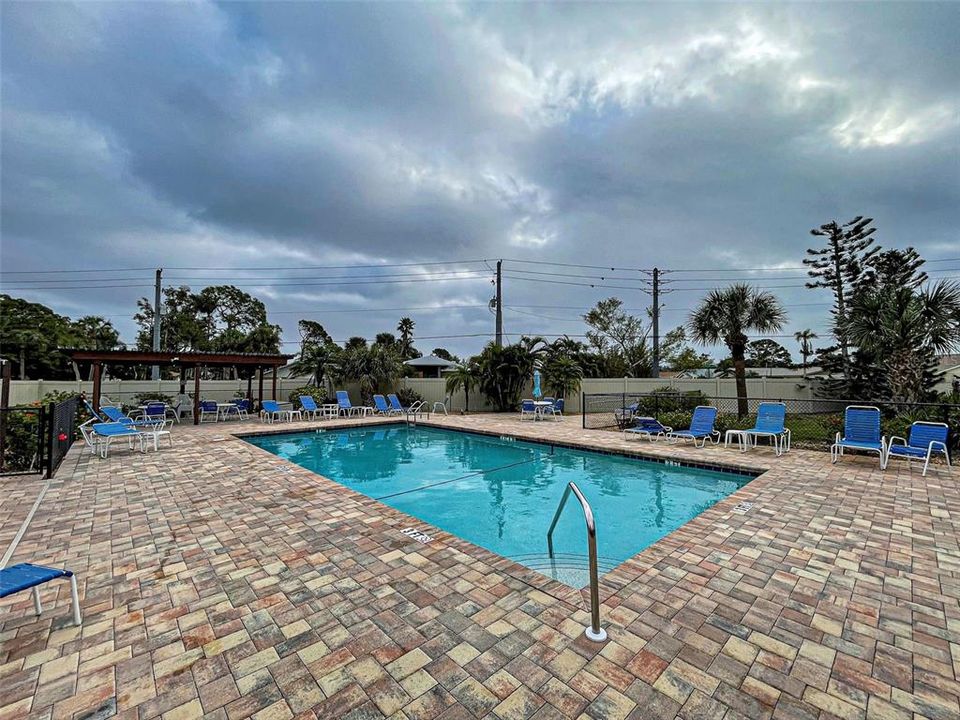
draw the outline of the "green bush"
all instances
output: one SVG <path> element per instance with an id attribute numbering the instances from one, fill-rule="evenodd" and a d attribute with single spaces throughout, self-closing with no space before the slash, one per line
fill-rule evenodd
<path id="1" fill-rule="evenodd" d="M 403 387 L 397 390 L 396 394 L 400 402 L 403 407 L 409 407 L 415 403 L 423 401 L 423 396 L 413 388 Z"/>

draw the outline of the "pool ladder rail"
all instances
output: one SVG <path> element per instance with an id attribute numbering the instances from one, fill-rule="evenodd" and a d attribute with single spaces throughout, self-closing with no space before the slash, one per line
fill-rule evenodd
<path id="1" fill-rule="evenodd" d="M 585 628 L 585 636 L 589 639 L 596 642 L 604 642 L 607 638 L 607 634 L 600 624 L 600 612 L 598 566 L 596 540 L 596 526 L 592 509 L 588 502 L 574 482 L 570 482 L 565 489 L 547 534 L 548 553 L 552 559 L 554 555 L 552 535 L 571 492 L 575 495 L 583 511 L 587 532 L 588 546 L 591 624 Z"/>

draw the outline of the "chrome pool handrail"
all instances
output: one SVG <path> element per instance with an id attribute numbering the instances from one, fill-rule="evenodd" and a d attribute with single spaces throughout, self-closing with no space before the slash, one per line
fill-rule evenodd
<path id="1" fill-rule="evenodd" d="M 591 609 L 591 624 L 585 630 L 585 634 L 591 641 L 602 642 L 607 639 L 607 633 L 600 625 L 600 613 L 598 567 L 596 543 L 596 526 L 592 509 L 588 502 L 574 482 L 569 482 L 565 489 L 547 534 L 548 553 L 550 557 L 554 557 L 552 534 L 564 508 L 571 491 L 575 494 L 581 506 L 584 516 L 587 531 Z"/>

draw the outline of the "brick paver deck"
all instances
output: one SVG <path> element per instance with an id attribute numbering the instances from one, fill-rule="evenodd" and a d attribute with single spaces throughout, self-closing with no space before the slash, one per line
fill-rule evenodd
<path id="1" fill-rule="evenodd" d="M 119 450 L 102 461 L 75 447 L 67 457 L 12 559 L 68 566 L 80 575 L 83 628 L 71 626 L 68 587 L 46 586 L 44 616 L 35 618 L 28 593 L 0 602 L 0 720 L 17 717 L 239 718 L 537 718 L 785 718 L 954 719 L 960 717 L 960 473 L 939 466 L 925 479 L 902 463 L 881 474 L 874 459 L 849 457 L 832 467 L 826 454 L 797 451 L 777 460 L 769 450 L 694 449 L 623 441 L 618 434 L 580 430 L 577 417 L 558 423 L 519 423 L 514 416 L 475 416 L 436 419 L 445 425 L 755 468 L 766 473 L 605 577 L 602 616 L 611 640 L 599 646 L 581 636 L 587 614 L 579 594 L 437 529 L 428 545 L 406 538 L 399 529 L 421 523 L 230 436 L 230 432 L 267 429 L 256 423 L 174 428 L 175 448 L 142 454 Z M 3 479 L 0 538 L 12 537 L 43 484 L 37 480 Z M 754 503 L 745 514 L 733 510 L 743 500 Z"/>

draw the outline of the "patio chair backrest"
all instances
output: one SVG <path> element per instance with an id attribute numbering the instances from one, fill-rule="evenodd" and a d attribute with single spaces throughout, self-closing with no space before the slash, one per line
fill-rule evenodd
<path id="1" fill-rule="evenodd" d="M 765 402 L 759 404 L 755 427 L 758 431 L 772 433 L 780 433 L 784 432 L 786 408 L 784 403 Z"/>
<path id="2" fill-rule="evenodd" d="M 947 443 L 949 427 L 945 424 L 922 421 L 916 421 L 911 425 L 908 442 L 908 445 L 912 447 L 921 448 L 925 450 L 929 448 L 931 442 Z"/>
<path id="3" fill-rule="evenodd" d="M 635 419 L 635 427 L 644 430 L 662 431 L 664 427 L 659 421 L 652 417 L 639 417 Z"/>
<path id="4" fill-rule="evenodd" d="M 555 402 L 555 398 L 554 398 L 550 396 L 546 396 L 542 398 L 542 401 L 550 403 L 552 406 Z"/>
<path id="5" fill-rule="evenodd" d="M 249 411 L 250 407 L 250 400 L 246 398 L 241 399 L 235 399 L 233 402 L 239 410 Z"/>
<path id="6" fill-rule="evenodd" d="M 691 422 L 690 432 L 696 434 L 711 434 L 714 430 L 714 425 L 717 414 L 717 408 L 710 406 L 697 406 L 694 410 Z"/>
<path id="7" fill-rule="evenodd" d="M 535 412 L 535 405 L 533 400 L 528 399 L 524 399 L 521 404 L 521 408 L 523 412 Z"/>
<path id="8" fill-rule="evenodd" d="M 374 403 L 377 410 L 383 412 L 389 411 L 389 408 L 383 395 L 381 394 L 374 394 L 373 397 Z"/>
<path id="9" fill-rule="evenodd" d="M 218 412 L 217 403 L 214 401 L 201 401 L 200 405 L 202 412 Z"/>
<path id="10" fill-rule="evenodd" d="M 280 412 L 279 406 L 277 402 L 272 400 L 263 400 L 262 403 L 262 409 L 270 413 Z"/>
<path id="11" fill-rule="evenodd" d="M 403 410 L 402 404 L 400 402 L 398 396 L 394 393 L 390 393 L 387 397 L 388 400 L 392 409 L 397 410 Z"/>
<path id="12" fill-rule="evenodd" d="M 879 408 L 872 406 L 848 406 L 845 411 L 844 436 L 845 440 L 865 443 L 880 444 L 881 440 L 881 417 Z"/>
<path id="13" fill-rule="evenodd" d="M 145 416 L 158 417 L 166 417 L 166 405 L 162 402 L 152 402 L 147 404 L 145 411 Z"/>
<path id="14" fill-rule="evenodd" d="M 119 422 L 128 421 L 131 419 L 117 408 L 110 406 L 101 406 L 101 412 L 110 422 Z"/>
<path id="15" fill-rule="evenodd" d="M 89 400 L 84 398 L 83 401 L 86 408 L 89 414 L 94 418 L 98 420 L 102 420 L 101 413 L 96 412 L 93 407 Z"/>
<path id="16" fill-rule="evenodd" d="M 351 409 L 352 405 L 347 391 L 341 390 L 336 392 L 336 396 L 338 404 L 341 409 Z"/>
<path id="17" fill-rule="evenodd" d="M 313 397 L 308 395 L 300 395 L 299 398 L 302 408 L 307 411 L 311 412 L 315 411 L 319 409 L 317 406 Z"/>
<path id="18" fill-rule="evenodd" d="M 555 411 L 563 412 L 564 408 L 565 400 L 562 398 L 555 400 L 553 404 Z"/>

